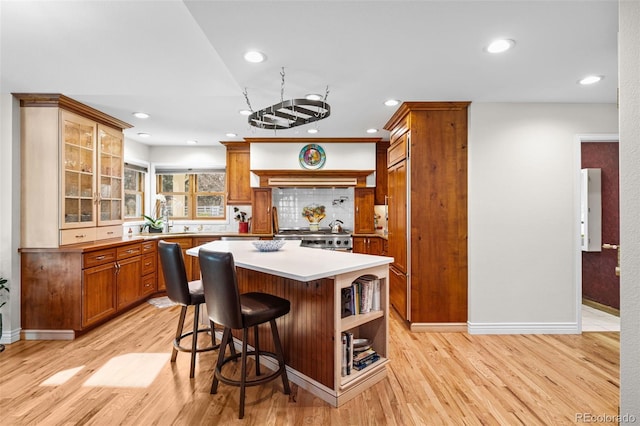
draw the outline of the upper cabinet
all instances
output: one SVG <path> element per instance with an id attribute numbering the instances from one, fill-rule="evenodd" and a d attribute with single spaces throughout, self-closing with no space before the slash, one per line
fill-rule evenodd
<path id="1" fill-rule="evenodd" d="M 122 236 L 123 170 L 124 137 L 122 130 L 130 125 L 62 95 L 14 94 L 20 101 L 21 112 L 22 222 L 22 247 L 49 248 L 69 244 L 118 237 Z"/>
<path id="2" fill-rule="evenodd" d="M 226 148 L 226 171 L 227 193 L 227 204 L 232 205 L 246 205 L 251 204 L 251 200 L 252 192 L 250 184 L 250 147 L 249 143 L 228 142 L 221 142 Z"/>
<path id="3" fill-rule="evenodd" d="M 375 205 L 382 205 L 386 204 L 386 198 L 388 194 L 388 183 L 387 160 L 387 151 L 390 145 L 389 141 L 381 141 L 376 144 L 376 174 Z"/>

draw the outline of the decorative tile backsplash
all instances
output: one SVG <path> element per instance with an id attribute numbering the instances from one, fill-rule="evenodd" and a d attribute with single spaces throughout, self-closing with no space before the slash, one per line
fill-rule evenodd
<path id="1" fill-rule="evenodd" d="M 354 208 L 354 188 L 274 188 L 272 193 L 273 199 L 273 205 L 277 208 L 279 228 L 283 229 L 290 228 L 309 228 L 309 223 L 302 215 L 303 207 L 313 205 L 324 205 L 326 217 L 320 221 L 320 227 L 328 227 L 331 222 L 337 219 L 343 221 L 343 227 L 348 230 L 353 230 Z"/>

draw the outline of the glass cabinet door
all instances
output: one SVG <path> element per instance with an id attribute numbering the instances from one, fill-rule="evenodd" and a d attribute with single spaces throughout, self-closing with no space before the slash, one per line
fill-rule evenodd
<path id="1" fill-rule="evenodd" d="M 64 193 L 64 200 L 62 204 L 61 228 L 72 228 L 90 226 L 95 224 L 95 189 L 94 185 L 95 155 L 95 144 L 96 124 L 92 121 L 62 110 L 62 121 L 61 136 L 63 141 L 61 154 L 63 167 L 62 176 L 62 186 Z"/>
<path id="2" fill-rule="evenodd" d="M 118 224 L 122 222 L 123 186 L 123 138 L 122 133 L 104 126 L 98 126 L 99 167 L 98 182 L 99 187 L 98 202 L 98 225 Z"/>

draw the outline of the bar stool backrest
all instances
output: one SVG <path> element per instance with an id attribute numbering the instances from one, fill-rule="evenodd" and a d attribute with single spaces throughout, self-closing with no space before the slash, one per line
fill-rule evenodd
<path id="1" fill-rule="evenodd" d="M 178 243 L 170 243 L 162 240 L 158 242 L 158 249 L 163 273 L 165 279 L 167 295 L 173 302 L 186 306 L 191 304 L 191 299 L 184 261 L 181 249 Z"/>
<path id="2" fill-rule="evenodd" d="M 232 329 L 244 329 L 244 324 L 242 314 L 240 299 L 235 266 L 232 254 L 227 252 L 217 252 L 204 249 L 199 249 L 199 258 L 206 304 L 209 317 L 212 321 L 216 323 Z"/>

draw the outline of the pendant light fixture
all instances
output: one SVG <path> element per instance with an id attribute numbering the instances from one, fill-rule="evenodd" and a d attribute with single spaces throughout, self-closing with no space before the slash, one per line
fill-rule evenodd
<path id="1" fill-rule="evenodd" d="M 318 121 L 330 116 L 330 106 L 326 101 L 329 91 L 327 86 L 324 99 L 318 100 L 303 98 L 284 100 L 285 72 L 282 66 L 281 77 L 281 100 L 280 102 L 258 111 L 254 111 L 251 106 L 246 87 L 243 93 L 247 104 L 251 113 L 248 118 L 248 123 L 252 126 L 264 129 L 288 129 Z"/>

